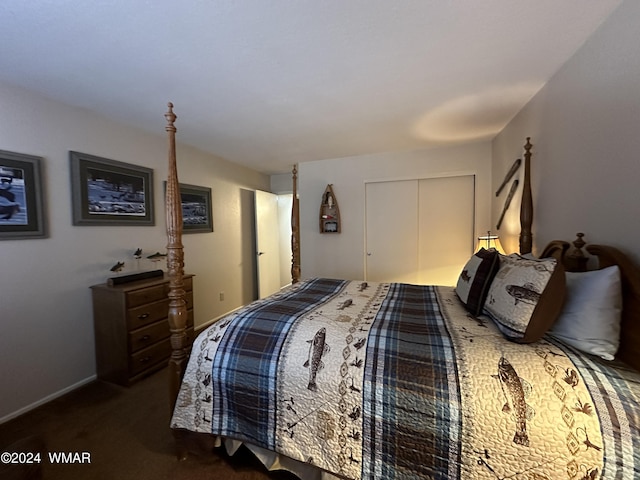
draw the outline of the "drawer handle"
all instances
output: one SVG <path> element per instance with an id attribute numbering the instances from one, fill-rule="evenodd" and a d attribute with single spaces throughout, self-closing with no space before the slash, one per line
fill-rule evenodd
<path id="1" fill-rule="evenodd" d="M 144 335 L 144 336 L 140 338 L 141 343 L 142 342 L 145 342 L 151 339 L 151 336 L 149 335 Z"/>
<path id="2" fill-rule="evenodd" d="M 147 356 L 145 357 L 143 357 L 139 359 L 139 362 L 142 363 L 146 363 L 150 361 L 151 359 L 151 357 Z"/>
<path id="3" fill-rule="evenodd" d="M 141 320 L 146 319 L 151 314 L 147 313 L 139 314 L 137 318 Z"/>

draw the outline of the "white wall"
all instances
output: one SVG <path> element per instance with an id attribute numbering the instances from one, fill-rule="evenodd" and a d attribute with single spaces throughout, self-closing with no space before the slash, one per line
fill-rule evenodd
<path id="1" fill-rule="evenodd" d="M 512 151 L 521 151 L 525 136 L 531 136 L 533 145 L 532 180 L 534 203 L 534 222 L 533 226 L 534 252 L 541 250 L 548 241 L 555 239 L 574 240 L 576 232 L 584 232 L 586 242 L 605 243 L 619 247 L 640 262 L 640 186 L 640 56 L 638 50 L 638 27 L 640 23 L 640 1 L 627 0 L 617 9 L 548 83 L 510 123 L 493 142 L 493 184 L 496 188 L 514 159 Z M 501 239 L 513 248 L 517 248 L 517 228 L 513 228 L 508 238 L 501 232 Z M 501 207 L 500 202 L 494 201 L 492 212 L 495 221 Z M 514 218 L 509 223 L 513 227 L 518 221 Z"/>
<path id="2" fill-rule="evenodd" d="M 486 232 L 490 227 L 491 189 L 491 143 L 484 142 L 456 147 L 438 148 L 417 151 L 389 153 L 302 163 L 299 167 L 300 222 L 301 230 L 301 273 L 303 278 L 319 276 L 358 279 L 364 278 L 364 256 L 365 182 L 377 180 L 392 180 L 414 178 L 427 178 L 451 174 L 476 174 L 476 233 Z M 329 183 L 333 184 L 333 189 L 339 205 L 342 224 L 340 234 L 333 235 L 320 234 L 318 224 L 319 206 L 323 192 Z"/>
<path id="3" fill-rule="evenodd" d="M 270 180 L 271 189 L 270 191 L 276 194 L 287 194 L 293 192 L 292 173 L 286 173 L 284 174 L 277 174 L 271 175 Z"/>
<path id="4" fill-rule="evenodd" d="M 145 253 L 164 252 L 166 244 L 163 181 L 166 177 L 167 142 L 164 130 L 166 102 L 158 104 L 158 135 L 153 135 L 108 121 L 87 111 L 64 105 L 15 87 L 0 84 L 0 149 L 43 157 L 44 202 L 49 228 L 49 239 L 0 240 L 0 365 L 0 421 L 31 405 L 92 378 L 95 374 L 94 345 L 90 285 L 104 282 L 111 274 L 110 267 L 118 261 L 133 262 L 133 250 L 140 246 Z M 212 187 L 214 233 L 184 235 L 185 271 L 196 274 L 194 288 L 196 325 L 203 324 L 253 299 L 253 218 L 247 211 L 254 189 L 269 190 L 269 177 L 178 143 L 179 182 Z M 152 227 L 72 227 L 70 177 L 68 153 L 70 149 L 154 169 L 156 225 Z M 180 106 L 176 105 L 178 134 L 180 141 Z M 225 291 L 225 301 L 219 301 L 218 291 Z"/>

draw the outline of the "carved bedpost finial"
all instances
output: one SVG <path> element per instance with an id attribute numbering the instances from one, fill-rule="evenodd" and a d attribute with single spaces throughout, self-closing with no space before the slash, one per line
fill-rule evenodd
<path id="1" fill-rule="evenodd" d="M 169 110 L 164 115 L 167 121 L 167 125 L 165 128 L 166 131 L 171 132 L 169 131 L 175 132 L 177 131 L 175 125 L 174 127 L 174 123 L 178 117 L 174 114 L 173 109 L 173 104 L 169 101 L 167 105 Z"/>
<path id="2" fill-rule="evenodd" d="M 587 243 L 583 240 L 584 234 L 582 233 L 576 233 L 577 238 L 572 242 L 574 247 L 565 257 L 564 262 L 566 271 L 583 272 L 587 270 L 588 259 L 582 249 Z"/>

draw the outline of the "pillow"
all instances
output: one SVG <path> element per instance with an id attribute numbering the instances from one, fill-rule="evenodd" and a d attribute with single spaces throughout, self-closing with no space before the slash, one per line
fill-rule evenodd
<path id="1" fill-rule="evenodd" d="M 499 255 L 500 267 L 490 287 L 484 309 L 505 336 L 510 340 L 522 343 L 529 343 L 539 340 L 557 319 L 561 312 L 566 292 L 564 268 L 553 257 L 538 260 L 525 258 L 515 254 L 509 256 Z"/>
<path id="2" fill-rule="evenodd" d="M 456 292 L 466 309 L 474 315 L 479 315 L 482 311 L 485 300 L 491 283 L 498 270 L 499 265 L 498 252 L 495 250 L 488 250 L 481 248 L 478 252 L 473 255 L 464 267 L 458 279 L 456 287 Z"/>
<path id="3" fill-rule="evenodd" d="M 596 355 L 606 360 L 613 360 L 618 349 L 620 341 L 620 327 L 622 308 L 622 297 L 620 271 L 616 265 L 599 270 L 578 273 L 566 272 L 567 295 L 565 305 L 560 316 L 548 333 L 554 337 L 584 352 Z"/>

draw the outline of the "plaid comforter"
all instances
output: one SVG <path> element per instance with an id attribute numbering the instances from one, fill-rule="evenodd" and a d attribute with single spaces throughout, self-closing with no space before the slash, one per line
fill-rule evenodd
<path id="1" fill-rule="evenodd" d="M 603 364 L 548 339 L 529 346 L 507 342 L 489 320 L 470 316 L 462 307 L 452 288 L 320 279 L 313 279 L 251 304 L 213 324 L 196 339 L 172 420 L 172 427 L 240 440 L 318 467 L 339 476 L 356 479 L 432 478 L 541 479 L 637 478 L 640 474 L 640 375 Z"/>

